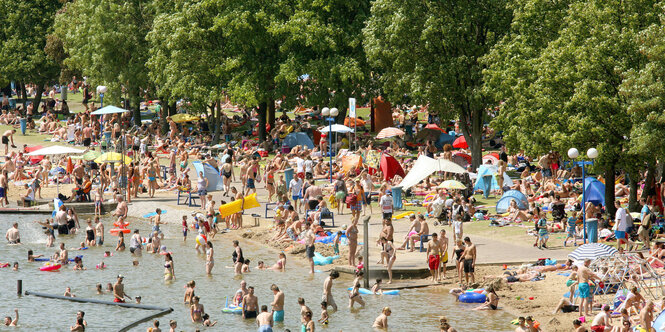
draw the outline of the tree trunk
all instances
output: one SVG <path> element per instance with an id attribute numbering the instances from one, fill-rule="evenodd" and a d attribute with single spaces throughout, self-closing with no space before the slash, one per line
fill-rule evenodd
<path id="1" fill-rule="evenodd" d="M 638 183 L 640 179 L 640 171 L 633 171 L 628 173 L 628 176 L 630 180 L 629 187 L 630 187 L 629 200 L 629 211 L 636 212 L 640 212 L 640 206 L 637 201 Z M 643 192 L 643 196 L 646 191 L 646 187 Z M 651 172 L 648 173 L 651 174 Z"/>
<path id="2" fill-rule="evenodd" d="M 259 142 L 264 142 L 266 139 L 266 128 L 267 112 L 268 104 L 265 100 L 259 104 L 258 111 L 259 121 L 258 128 L 258 132 Z"/>
<path id="3" fill-rule="evenodd" d="M 25 86 L 26 85 L 22 82 L 18 84 L 21 90 L 20 94 L 22 98 L 23 109 L 25 113 L 26 111 L 27 113 L 27 92 Z M 35 114 L 39 113 L 38 110 L 34 110 L 33 108 L 33 114 Z"/>
<path id="4" fill-rule="evenodd" d="M 613 184 L 615 183 L 615 163 L 611 162 L 607 167 L 604 172 L 605 182 L 605 197 L 606 211 L 612 218 L 616 212 L 616 208 L 614 204 L 615 196 L 615 188 Z"/>
<path id="5" fill-rule="evenodd" d="M 648 199 L 649 193 L 655 193 L 655 175 L 656 169 L 655 164 L 655 160 L 650 160 L 648 166 L 647 175 L 645 181 L 645 185 L 640 198 Z M 633 174 L 630 174 L 631 186 L 631 195 L 632 193 L 632 183 L 635 182 L 637 187 L 637 182 L 638 182 L 637 178 L 633 179 Z"/>
<path id="6" fill-rule="evenodd" d="M 274 100 L 270 100 L 268 103 L 268 122 L 270 126 L 271 129 L 274 128 L 275 124 L 276 112 L 275 106 L 275 102 Z"/>
<path id="7" fill-rule="evenodd" d="M 471 149 L 472 163 L 473 170 L 475 170 L 482 164 L 482 128 L 483 130 L 482 121 L 482 112 L 478 111 L 471 111 L 469 112 L 463 112 L 460 117 L 461 128 L 467 143 Z M 470 116 L 471 127 L 470 128 L 468 122 Z"/>
<path id="8" fill-rule="evenodd" d="M 211 128 L 210 126 L 210 130 L 214 130 L 213 132 L 212 145 L 216 145 L 219 141 L 220 133 L 220 129 L 221 125 L 220 121 L 222 112 L 221 106 L 222 106 L 221 100 L 217 100 L 216 103 L 216 107 L 213 107 L 212 113 L 213 115 L 213 123 Z"/>
<path id="9" fill-rule="evenodd" d="M 170 104 L 168 103 L 168 99 L 164 98 L 162 98 L 163 104 L 160 110 L 160 122 L 161 126 L 160 131 L 162 135 L 166 135 L 169 129 L 168 123 L 166 120 L 169 114 L 169 110 Z"/>
<path id="10" fill-rule="evenodd" d="M 374 98 L 370 97 L 370 126 L 371 126 L 370 130 L 371 132 L 375 132 L 374 115 L 374 104 L 373 99 Z"/>
<path id="11" fill-rule="evenodd" d="M 140 101 L 141 99 L 140 90 L 136 88 L 136 92 L 134 96 L 134 100 L 132 103 L 136 106 L 133 110 L 133 114 L 134 122 L 135 125 L 140 127 L 141 126 L 141 122 Z"/>
<path id="12" fill-rule="evenodd" d="M 37 84 L 36 93 L 36 95 L 33 101 L 33 114 L 40 113 L 39 108 L 42 96 L 42 94 L 44 90 L 44 84 Z"/>

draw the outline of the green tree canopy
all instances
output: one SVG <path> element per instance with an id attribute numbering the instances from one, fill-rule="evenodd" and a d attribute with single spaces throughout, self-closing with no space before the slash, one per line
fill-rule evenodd
<path id="1" fill-rule="evenodd" d="M 473 165 L 478 166 L 481 161 L 481 139 L 485 114 L 491 104 L 482 91 L 483 78 L 482 73 L 483 66 L 479 61 L 508 30 L 512 13 L 506 6 L 505 0 L 454 1 L 377 0 L 372 3 L 371 14 L 364 31 L 366 52 L 371 63 L 380 69 L 383 90 L 393 99 L 397 100 L 404 94 L 409 94 L 414 102 L 424 104 L 448 118 L 459 118 L 461 128 L 472 150 Z"/>

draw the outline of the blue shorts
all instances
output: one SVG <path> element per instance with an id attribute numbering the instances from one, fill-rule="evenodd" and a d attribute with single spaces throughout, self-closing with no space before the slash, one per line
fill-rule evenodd
<path id="1" fill-rule="evenodd" d="M 579 297 L 583 299 L 588 298 L 590 298 L 590 287 L 588 283 L 579 283 L 578 286 L 579 293 Z"/>
<path id="2" fill-rule="evenodd" d="M 198 190 L 198 193 L 199 197 L 203 197 L 203 196 L 207 195 L 207 190 L 205 189 L 201 189 L 203 190 Z"/>
<path id="3" fill-rule="evenodd" d="M 626 236 L 626 232 L 624 231 L 620 231 L 616 230 L 618 231 L 614 231 L 616 239 L 619 240 L 623 240 L 623 242 L 625 242 Z"/>
<path id="4" fill-rule="evenodd" d="M 301 198 L 300 195 L 293 195 L 292 197 L 293 201 L 297 201 Z"/>
<path id="5" fill-rule="evenodd" d="M 247 185 L 246 187 L 250 189 L 255 189 L 255 183 L 254 179 L 250 178 L 248 178 L 247 181 Z"/>
<path id="6" fill-rule="evenodd" d="M 2 198 L 6 197 L 5 190 L 5 188 L 1 187 L 0 188 L 0 198 Z"/>
<path id="7" fill-rule="evenodd" d="M 278 322 L 283 322 L 284 320 L 284 310 L 279 310 L 281 311 L 274 311 L 273 314 L 273 321 Z"/>
<path id="8" fill-rule="evenodd" d="M 261 325 L 258 330 L 258 332 L 273 332 L 273 330 L 271 326 L 269 325 Z"/>
<path id="9" fill-rule="evenodd" d="M 188 229 L 185 227 L 183 227 L 183 236 L 186 237 L 188 232 Z"/>
<path id="10" fill-rule="evenodd" d="M 96 241 L 97 245 L 101 245 L 99 246 L 103 245 L 103 241 L 101 237 L 102 236 L 98 236 Z"/>

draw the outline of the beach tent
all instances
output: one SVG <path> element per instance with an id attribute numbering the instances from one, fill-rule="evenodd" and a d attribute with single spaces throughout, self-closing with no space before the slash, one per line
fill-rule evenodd
<path id="1" fill-rule="evenodd" d="M 436 147 L 441 148 L 445 145 L 447 144 L 451 144 L 452 145 L 455 140 L 455 137 L 442 132 L 435 143 Z"/>
<path id="2" fill-rule="evenodd" d="M 383 174 L 384 180 L 390 180 L 396 175 L 400 175 L 403 179 L 406 175 L 402 167 L 399 162 L 392 156 L 385 153 L 381 157 L 380 164 L 380 168 Z"/>
<path id="3" fill-rule="evenodd" d="M 585 178 L 585 189 L 584 198 L 585 202 L 591 202 L 595 205 L 601 204 L 605 207 L 605 185 L 601 182 L 595 178 Z"/>
<path id="4" fill-rule="evenodd" d="M 495 174 L 496 174 L 498 170 L 497 166 L 493 165 L 481 165 L 478 170 L 478 173 L 474 187 L 474 191 L 478 190 L 482 190 L 486 198 L 491 190 L 498 190 L 500 189 L 496 180 Z M 513 186 L 513 183 L 509 176 L 505 173 L 503 174 L 504 180 L 503 186 Z"/>
<path id="5" fill-rule="evenodd" d="M 203 172 L 204 177 L 209 180 L 208 181 L 207 191 L 219 191 L 223 190 L 223 184 L 222 179 L 219 172 L 213 167 L 207 163 L 203 163 L 199 161 L 193 161 L 192 163 L 196 170 L 196 176 L 198 177 L 199 172 Z"/>
<path id="6" fill-rule="evenodd" d="M 456 138 L 452 145 L 454 148 L 458 148 L 465 149 L 469 147 L 469 146 L 466 141 L 466 138 L 463 136 L 459 136 L 461 137 Z"/>
<path id="7" fill-rule="evenodd" d="M 293 148 L 296 146 L 305 146 L 310 149 L 314 149 L 314 144 L 307 134 L 303 132 L 295 132 L 287 135 L 284 140 L 284 144 L 290 146 L 288 147 Z"/>
<path id="8" fill-rule="evenodd" d="M 372 131 L 378 132 L 387 127 L 393 127 L 394 125 L 391 108 L 391 104 L 386 100 L 380 96 L 373 100 L 374 102 L 373 115 L 371 118 L 373 122 L 372 125 Z"/>
<path id="9" fill-rule="evenodd" d="M 515 200 L 519 209 L 522 210 L 526 210 L 528 207 L 528 202 L 527 198 L 524 194 L 517 190 L 510 190 L 506 191 L 496 204 L 496 212 L 500 214 L 507 212 L 509 207 L 512 200 Z"/>
<path id="10" fill-rule="evenodd" d="M 435 159 L 422 155 L 418 157 L 411 170 L 404 178 L 398 186 L 405 190 L 417 184 L 434 172 L 439 171 L 454 173 L 466 173 L 465 169 L 453 162 L 443 159 Z"/>

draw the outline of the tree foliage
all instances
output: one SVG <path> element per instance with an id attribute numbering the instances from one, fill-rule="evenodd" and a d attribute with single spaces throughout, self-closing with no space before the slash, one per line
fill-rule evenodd
<path id="1" fill-rule="evenodd" d="M 364 31 L 366 52 L 371 63 L 380 69 L 383 89 L 392 99 L 398 99 L 405 94 L 410 94 L 415 102 L 425 104 L 449 118 L 459 118 L 461 128 L 472 149 L 473 165 L 478 166 L 481 160 L 481 140 L 484 116 L 491 105 L 481 89 L 483 82 L 482 70 L 483 66 L 479 61 L 508 30 L 512 14 L 503 0 L 455 1 L 380 0 L 372 2 L 371 14 Z"/>
<path id="2" fill-rule="evenodd" d="M 146 40 L 146 35 L 151 29 L 154 16 L 153 2 L 148 0 L 124 0 L 120 1 L 104 0 L 77 0 L 66 5 L 64 9 L 56 18 L 56 32 L 62 40 L 69 57 L 65 63 L 73 68 L 77 68 L 90 77 L 93 83 L 109 86 L 108 98 L 114 103 L 118 103 L 125 96 L 134 112 L 135 123 L 140 124 L 139 102 L 142 91 L 151 87 L 146 64 L 148 57 L 149 44 Z"/>

